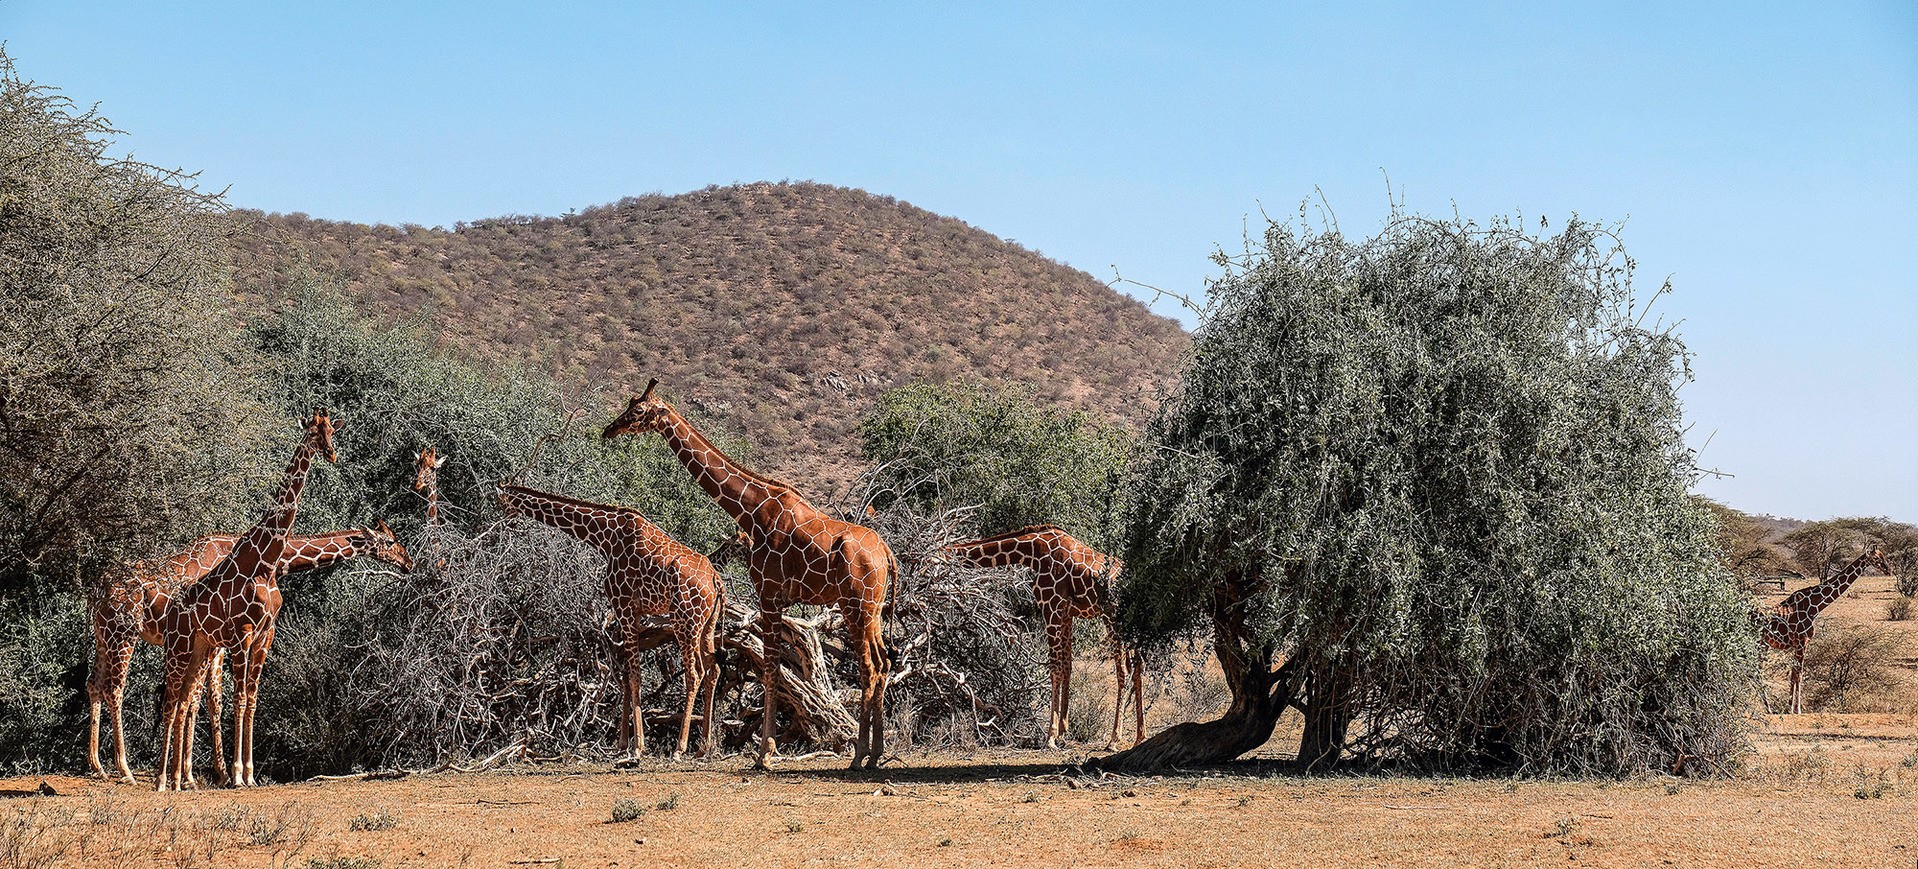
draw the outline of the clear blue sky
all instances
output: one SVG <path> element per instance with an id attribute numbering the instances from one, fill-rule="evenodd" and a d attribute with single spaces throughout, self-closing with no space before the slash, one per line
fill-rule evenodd
<path id="1" fill-rule="evenodd" d="M 439 224 L 509 213 L 553 214 L 630 195 L 763 179 L 808 179 L 882 192 L 967 221 L 1091 272 L 1201 293 L 1214 246 L 1234 247 L 1261 205 L 1277 217 L 1322 189 L 1347 234 L 1374 231 L 1388 210 L 1384 171 L 1414 211 L 1483 218 L 1502 213 L 1622 220 L 1646 292 L 1670 275 L 1678 293 L 1662 306 L 1699 356 L 1686 400 L 1703 463 L 1737 475 L 1702 489 L 1743 509 L 1812 518 L 1864 512 L 1918 520 L 1918 3 L 1485 5 L 1096 4 L 746 5 L 723 11 L 616 3 L 82 3 L 0 0 L 0 33 L 22 74 L 102 106 L 143 160 L 200 170 L 237 205 L 350 220 Z"/>

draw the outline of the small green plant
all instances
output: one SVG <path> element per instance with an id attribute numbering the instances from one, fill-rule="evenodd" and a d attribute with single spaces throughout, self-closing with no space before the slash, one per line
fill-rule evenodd
<path id="1" fill-rule="evenodd" d="M 1667 783 L 1665 787 L 1665 793 L 1668 795 L 1676 795 L 1680 793 L 1683 787 L 1676 783 Z"/>
<path id="2" fill-rule="evenodd" d="M 949 847 L 953 844 L 953 840 L 949 837 L 943 838 L 938 842 L 938 847 Z"/>
<path id="3" fill-rule="evenodd" d="M 1024 797 L 1022 802 L 1029 804 L 1037 803 L 1041 801 L 1041 797 L 1035 792 L 1028 792 Z M 1915 752 L 1913 756 L 1918 758 L 1918 752 Z"/>
<path id="4" fill-rule="evenodd" d="M 349 824 L 349 831 L 384 831 L 393 829 L 398 821 L 394 816 L 382 808 L 373 812 L 359 814 L 352 819 Z"/>
<path id="5" fill-rule="evenodd" d="M 673 793 L 657 803 L 655 808 L 660 811 L 672 811 L 678 808 L 680 801 L 680 794 Z"/>
<path id="6" fill-rule="evenodd" d="M 643 816 L 645 809 L 637 800 L 628 798 L 615 801 L 611 808 L 611 823 L 623 823 L 636 820 Z"/>
<path id="7" fill-rule="evenodd" d="M 1915 750 L 1902 758 L 1901 765 L 1906 768 L 1918 768 L 1918 750 Z"/>
<path id="8" fill-rule="evenodd" d="M 788 833 L 796 834 L 802 832 L 804 828 L 804 824 L 798 820 L 788 818 L 785 823 L 785 828 Z"/>
<path id="9" fill-rule="evenodd" d="M 1237 805 L 1240 807 L 1245 807 L 1250 805 L 1253 801 L 1254 797 L 1251 795 L 1242 795 L 1237 800 Z"/>
<path id="10" fill-rule="evenodd" d="M 1891 788 L 1888 771 L 1883 769 L 1871 770 L 1861 765 L 1855 768 L 1853 774 L 1857 784 L 1853 795 L 1858 799 L 1882 799 Z"/>
<path id="11" fill-rule="evenodd" d="M 1553 838 L 1567 838 L 1576 830 L 1577 822 L 1575 817 L 1568 815 L 1555 820 L 1555 832 L 1547 836 Z"/>

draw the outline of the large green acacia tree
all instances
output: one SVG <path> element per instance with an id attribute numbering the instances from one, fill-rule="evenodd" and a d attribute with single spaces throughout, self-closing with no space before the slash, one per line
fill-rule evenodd
<path id="1" fill-rule="evenodd" d="M 0 52 L 0 564 L 0 591 L 56 575 L 68 584 L 98 564 L 150 550 L 209 522 L 242 516 L 263 470 L 258 406 L 238 370 L 242 348 L 232 335 L 226 222 L 220 197 L 197 190 L 191 176 L 112 156 L 117 133 L 103 117 L 17 75 L 10 59 Z"/>
<path id="2" fill-rule="evenodd" d="M 1698 474 L 1684 440 L 1678 389 L 1689 377 L 1686 348 L 1668 328 L 1648 327 L 1631 285 L 1631 263 L 1608 230 L 1578 221 L 1547 237 L 1502 219 L 1488 226 L 1400 217 L 1368 241 L 1273 224 L 1258 249 L 1224 265 L 1180 382 L 1149 429 L 1128 499 L 1121 628 L 1148 642 L 1210 630 L 1233 697 L 1221 720 L 1181 725 L 1107 761 L 1112 768 L 1221 762 L 1265 743 L 1282 711 L 1296 705 L 1306 717 L 1298 758 L 1309 769 L 1352 758 L 1424 767 L 1607 773 L 1723 762 L 1744 743 L 1738 723 L 1757 657 L 1741 598 L 1713 557 L 1714 519 L 1686 490 Z"/>

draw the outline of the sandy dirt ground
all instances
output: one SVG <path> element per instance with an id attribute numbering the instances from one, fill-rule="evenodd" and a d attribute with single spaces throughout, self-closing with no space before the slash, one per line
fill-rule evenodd
<path id="1" fill-rule="evenodd" d="M 1727 781 L 1691 782 L 1659 777 L 1617 783 L 1356 777 L 1298 779 L 1256 762 L 1203 774 L 1139 778 L 1062 776 L 1063 754 L 1031 751 L 906 756 L 903 764 L 877 773 L 847 774 L 829 759 L 808 761 L 771 774 L 744 772 L 744 757 L 623 769 L 581 765 L 371 781 L 309 783 L 159 796 L 142 787 L 68 778 L 1 780 L 0 866 L 648 866 L 974 865 L 1323 866 L 1327 864 L 1473 866 L 1915 866 L 1918 858 L 1918 716 L 1875 714 L 1774 717 L 1748 773 Z M 643 811 L 634 820 L 612 822 L 615 805 L 626 799 Z M 44 782 L 56 795 L 32 795 Z"/>
<path id="2" fill-rule="evenodd" d="M 1755 732 L 1756 754 L 1730 779 L 1699 782 L 1656 776 L 1619 782 L 1361 777 L 1300 778 L 1282 773 L 1286 749 L 1297 740 L 1296 714 L 1287 718 L 1267 750 L 1227 770 L 1133 779 L 1063 774 L 1081 754 L 1036 751 L 912 752 L 878 773 L 847 774 L 833 758 L 787 763 L 775 774 L 748 772 L 744 756 L 617 769 L 603 765 L 525 765 L 489 773 L 424 775 L 385 781 L 314 782 L 160 795 L 140 786 L 61 777 L 0 779 L 0 869 L 18 866 L 283 866 L 328 869 L 447 866 L 1135 865 L 1146 866 L 1918 866 L 1918 660 L 1907 656 L 1900 668 L 1908 687 L 1875 702 L 1887 712 L 1763 716 Z M 1890 579 L 1867 580 L 1828 612 L 1830 627 L 1866 622 L 1918 637 L 1918 622 L 1885 622 Z M 612 821 L 622 802 L 633 820 Z M 1781 689 L 1782 669 L 1772 667 L 1773 690 Z"/>

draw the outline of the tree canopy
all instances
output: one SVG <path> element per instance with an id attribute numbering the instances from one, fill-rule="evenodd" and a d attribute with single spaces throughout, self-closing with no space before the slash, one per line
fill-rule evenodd
<path id="1" fill-rule="evenodd" d="M 94 111 L 81 111 L 55 91 L 18 78 L 10 58 L 0 52 L 0 323 L 0 487 L 0 587 L 32 575 L 77 577 L 90 565 L 150 550 L 201 525 L 236 518 L 263 466 L 259 407 L 241 370 L 230 312 L 225 208 L 219 196 L 197 190 L 192 176 L 113 156 L 117 131 Z"/>
<path id="2" fill-rule="evenodd" d="M 1181 380 L 1148 430 L 1126 500 L 1122 628 L 1149 643 L 1210 628 L 1235 699 L 1223 720 L 1178 728 L 1112 761 L 1116 766 L 1209 761 L 1235 756 L 1264 742 L 1278 713 L 1295 704 L 1307 714 L 1299 760 L 1310 766 L 1348 757 L 1432 766 L 1617 773 L 1648 766 L 1670 769 L 1681 756 L 1721 761 L 1742 744 L 1736 718 L 1756 662 L 1742 599 L 1715 559 L 1712 514 L 1686 491 L 1696 476 L 1677 393 L 1689 376 L 1687 351 L 1673 330 L 1650 325 L 1631 284 L 1631 262 L 1609 229 L 1575 220 L 1554 236 L 1529 234 L 1515 219 L 1478 224 L 1400 217 L 1367 241 L 1275 223 L 1242 259 L 1225 258 Z"/>
<path id="3" fill-rule="evenodd" d="M 1097 547 L 1110 542 L 1112 496 L 1135 435 L 1121 426 L 1103 423 L 1087 412 L 1063 409 L 1036 399 L 1030 387 L 1007 385 L 916 383 L 885 393 L 860 425 L 864 458 L 875 466 L 874 487 L 880 509 L 900 500 L 920 511 L 977 506 L 971 522 L 973 533 L 988 534 L 1039 522 L 1057 524 Z"/>

